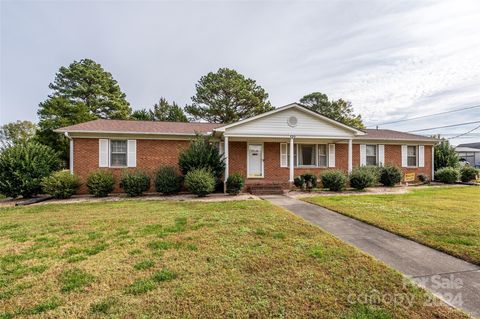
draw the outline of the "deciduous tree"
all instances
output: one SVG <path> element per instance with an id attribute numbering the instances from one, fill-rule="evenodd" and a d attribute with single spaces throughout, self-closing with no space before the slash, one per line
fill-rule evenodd
<path id="1" fill-rule="evenodd" d="M 300 99 L 300 103 L 317 112 L 325 116 L 340 122 L 344 124 L 358 128 L 363 128 L 365 127 L 361 118 L 361 115 L 355 115 L 353 109 L 351 102 L 342 99 L 330 101 L 327 95 L 323 93 L 319 92 L 313 92 L 313 93 L 306 95 Z"/>

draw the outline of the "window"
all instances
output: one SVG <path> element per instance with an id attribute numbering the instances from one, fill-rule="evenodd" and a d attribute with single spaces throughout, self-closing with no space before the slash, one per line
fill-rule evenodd
<path id="1" fill-rule="evenodd" d="M 415 146 L 408 146 L 407 149 L 407 166 L 417 166 L 417 147 Z"/>
<path id="2" fill-rule="evenodd" d="M 326 167 L 328 164 L 328 148 L 326 144 L 294 144 L 294 157 L 293 161 L 295 166 L 320 167 Z M 290 163 L 290 143 L 280 143 L 280 167 L 289 167 Z"/>
<path id="3" fill-rule="evenodd" d="M 110 161 L 111 161 L 110 165 L 113 166 L 127 166 L 127 141 L 125 140 L 111 140 L 110 143 Z"/>
<path id="4" fill-rule="evenodd" d="M 322 167 L 326 167 L 328 163 L 327 160 L 327 145 L 325 144 L 319 144 L 318 147 L 318 155 L 319 153 L 318 162 L 318 166 Z"/>
<path id="5" fill-rule="evenodd" d="M 298 144 L 298 166 L 316 166 L 316 145 L 314 144 Z"/>
<path id="6" fill-rule="evenodd" d="M 377 146 L 375 145 L 366 145 L 366 165 L 371 165 L 376 166 L 377 164 Z"/>

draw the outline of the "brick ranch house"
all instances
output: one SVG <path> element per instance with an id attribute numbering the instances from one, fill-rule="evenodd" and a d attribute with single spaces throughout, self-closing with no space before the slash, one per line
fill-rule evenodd
<path id="1" fill-rule="evenodd" d="M 251 118 L 227 125 L 206 123 L 159 122 L 149 121 L 119 120 L 107 120 L 101 119 L 61 128 L 55 132 L 64 133 L 70 140 L 70 170 L 84 181 L 90 172 L 100 168 L 111 170 L 118 178 L 124 169 L 138 168 L 153 172 L 161 166 L 168 165 L 178 166 L 178 157 L 197 133 L 210 135 L 217 144 L 226 161 L 225 176 L 237 171 L 245 177 L 247 189 L 253 185 L 266 184 L 276 184 L 286 188 L 290 187 L 295 176 L 307 172 L 318 174 L 329 169 L 339 169 L 348 172 L 355 166 L 393 164 L 402 168 L 405 173 L 426 174 L 430 179 L 433 175 L 433 149 L 436 139 L 397 131 L 378 129 L 370 129 L 360 130 L 330 119 L 299 104 L 293 103 Z M 78 192 L 86 194 L 87 188 L 83 185 Z M 122 191 L 117 184 L 116 191 Z"/>

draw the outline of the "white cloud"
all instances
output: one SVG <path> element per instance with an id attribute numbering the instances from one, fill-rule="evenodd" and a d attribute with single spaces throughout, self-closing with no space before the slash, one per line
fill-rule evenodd
<path id="1" fill-rule="evenodd" d="M 48 83 L 52 81 L 57 68 L 84 57 L 94 58 L 116 77 L 134 108 L 150 107 L 161 95 L 187 104 L 194 93 L 194 85 L 201 75 L 224 66 L 235 68 L 254 79 L 268 91 L 274 105 L 283 105 L 313 91 L 321 91 L 334 98 L 344 98 L 352 101 L 356 111 L 361 113 L 369 124 L 436 112 L 480 103 L 480 1 L 450 1 L 420 2 L 416 1 L 222 2 L 66 2 L 1 2 L 1 44 L 0 123 L 23 118 L 35 119 L 37 105 L 48 95 Z M 453 123 L 480 117 L 480 109 L 404 123 L 388 127 L 404 130 Z M 465 132 L 470 127 L 459 127 L 448 132 Z"/>

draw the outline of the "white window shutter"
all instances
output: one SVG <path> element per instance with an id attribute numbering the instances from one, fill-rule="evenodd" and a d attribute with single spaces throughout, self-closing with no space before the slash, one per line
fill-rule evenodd
<path id="1" fill-rule="evenodd" d="M 418 166 L 420 167 L 424 167 L 425 165 L 425 150 L 424 145 L 420 145 L 418 148 Z"/>
<path id="2" fill-rule="evenodd" d="M 360 166 L 365 166 L 366 164 L 366 146 L 365 144 L 361 144 L 360 147 Z"/>
<path id="3" fill-rule="evenodd" d="M 287 155 L 288 150 L 287 143 L 281 143 L 280 146 L 280 166 L 283 167 L 288 167 L 288 153 Z"/>
<path id="4" fill-rule="evenodd" d="M 128 140 L 127 145 L 127 154 L 128 152 L 127 159 L 127 166 L 130 167 L 136 167 L 136 152 L 137 154 L 136 147 L 136 140 Z"/>
<path id="5" fill-rule="evenodd" d="M 384 166 L 385 160 L 385 150 L 384 145 L 378 145 L 378 165 L 380 166 Z"/>
<path id="6" fill-rule="evenodd" d="M 331 167 L 335 167 L 335 144 L 331 144 L 327 145 L 329 146 L 328 163 L 329 165 L 327 166 Z"/>
<path id="7" fill-rule="evenodd" d="M 109 165 L 109 140 L 107 139 L 99 139 L 99 167 L 108 167 Z"/>
<path id="8" fill-rule="evenodd" d="M 401 145 L 401 155 L 402 163 L 402 167 L 406 167 L 408 166 L 407 155 L 407 145 Z"/>

